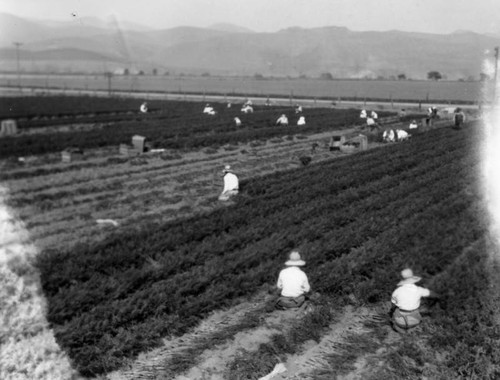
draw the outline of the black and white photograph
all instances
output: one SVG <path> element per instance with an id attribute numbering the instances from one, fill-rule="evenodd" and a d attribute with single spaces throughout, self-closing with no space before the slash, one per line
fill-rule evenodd
<path id="1" fill-rule="evenodd" d="M 143 0 L 0 0 L 0 380 L 500 380 L 500 90 L 498 70 L 500 43 L 500 2 L 496 0 Z"/>

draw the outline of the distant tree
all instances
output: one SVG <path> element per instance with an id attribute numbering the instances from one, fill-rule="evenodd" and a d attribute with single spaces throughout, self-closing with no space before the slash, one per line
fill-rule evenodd
<path id="1" fill-rule="evenodd" d="M 400 80 L 405 80 L 407 79 L 405 74 L 403 72 L 402 74 L 398 74 L 397 79 Z"/>
<path id="2" fill-rule="evenodd" d="M 305 74 L 300 74 L 299 77 L 301 79 L 306 79 L 309 77 Z"/>
<path id="3" fill-rule="evenodd" d="M 166 71 L 164 74 L 164 76 L 169 76 L 170 75 L 169 71 Z"/>
<path id="4" fill-rule="evenodd" d="M 156 76 L 158 72 L 156 68 L 153 68 L 152 73 L 152 75 Z"/>
<path id="5" fill-rule="evenodd" d="M 443 76 L 442 76 L 440 72 L 436 71 L 429 71 L 427 74 L 427 78 L 430 80 L 436 80 L 442 79 Z"/>
<path id="6" fill-rule="evenodd" d="M 205 72 L 200 75 L 203 77 L 210 77 L 210 73 L 209 72 Z"/>
<path id="7" fill-rule="evenodd" d="M 125 68 L 123 74 L 123 75 L 127 76 L 131 73 L 130 72 L 128 68 Z"/>
<path id="8" fill-rule="evenodd" d="M 484 82 L 490 79 L 489 75 L 485 73 L 481 72 L 479 77 L 481 82 Z"/>
<path id="9" fill-rule="evenodd" d="M 334 79 L 332 74 L 328 72 L 324 72 L 326 73 L 321 73 L 319 79 L 324 80 L 332 80 Z"/>
<path id="10" fill-rule="evenodd" d="M 254 75 L 254 79 L 261 80 L 265 79 L 263 75 L 259 73 L 255 73 Z"/>
<path id="11" fill-rule="evenodd" d="M 139 70 L 138 75 L 144 75 L 145 74 L 143 70 Z"/>

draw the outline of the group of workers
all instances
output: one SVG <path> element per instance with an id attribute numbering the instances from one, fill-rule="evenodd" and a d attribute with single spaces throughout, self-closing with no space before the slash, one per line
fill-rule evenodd
<path id="1" fill-rule="evenodd" d="M 420 324 L 422 317 L 419 310 L 422 298 L 429 297 L 438 298 L 437 294 L 426 288 L 420 287 L 415 284 L 421 280 L 421 278 L 413 274 L 412 270 L 407 268 L 401 272 L 402 279 L 398 284 L 391 297 L 391 308 L 389 312 L 392 326 L 394 330 L 400 333 L 405 333 Z M 301 269 L 306 263 L 302 258 L 298 250 L 293 250 L 289 255 L 288 259 L 285 263 L 285 268 L 279 272 L 278 279 L 276 284 L 277 296 L 275 303 L 275 308 L 280 310 L 301 308 L 311 296 L 311 287 L 306 273 Z M 222 201 L 227 201 L 232 197 L 238 194 L 239 190 L 239 179 L 232 169 L 230 165 L 226 165 L 222 171 L 224 183 L 224 188 L 218 199 Z"/>
<path id="2" fill-rule="evenodd" d="M 397 283 L 396 289 L 392 292 L 391 299 L 391 307 L 389 312 L 390 322 L 392 327 L 396 332 L 405 334 L 420 324 L 422 320 L 420 309 L 422 298 L 439 298 L 438 294 L 426 288 L 415 285 L 421 280 L 421 277 L 415 276 L 410 268 L 406 268 L 401 273 L 402 280 Z M 279 292 L 275 305 L 276 308 L 280 310 L 301 308 L 304 304 L 311 296 L 311 287 L 307 276 L 301 268 L 306 264 L 297 250 L 293 250 L 289 255 L 288 259 L 285 263 L 286 268 L 279 271 L 278 280 L 276 286 Z"/>
<path id="3" fill-rule="evenodd" d="M 366 119 L 366 124 L 370 129 L 371 130 L 378 128 L 379 126 L 377 122 L 378 118 L 378 114 L 374 111 L 372 110 L 369 116 L 365 109 L 363 109 L 360 114 L 360 118 L 365 119 Z"/>
<path id="4" fill-rule="evenodd" d="M 421 298 L 440 298 L 437 294 L 430 290 L 416 285 L 422 278 L 415 276 L 410 268 L 406 268 L 401 273 L 402 280 L 398 282 L 396 289 L 391 294 L 391 308 L 389 312 L 392 328 L 399 333 L 406 333 L 421 323 L 422 317 L 420 312 Z M 275 303 L 276 309 L 294 309 L 301 308 L 311 296 L 311 287 L 307 276 L 301 268 L 306 264 L 297 250 L 293 250 L 285 263 L 285 268 L 279 272 L 276 288 L 279 293 Z M 230 165 L 226 165 L 222 171 L 224 184 L 223 190 L 218 199 L 226 202 L 239 193 L 239 180 Z M 390 129 L 385 131 L 383 137 L 385 141 L 393 141 L 404 140 L 410 136 L 406 131 L 399 129 Z M 460 128 L 465 120 L 465 115 L 461 109 L 457 108 L 454 113 L 453 119 L 455 128 Z M 368 117 L 366 110 L 361 110 L 360 118 L 367 118 L 367 125 L 371 126 L 375 124 L 378 116 L 373 110 Z M 436 108 L 430 107 L 427 119 L 432 120 L 438 117 Z M 276 125 L 288 125 L 288 119 L 284 113 L 277 121 Z M 216 113 L 208 103 L 203 112 L 210 114 Z M 414 129 L 418 128 L 417 120 L 412 120 L 408 129 Z M 146 101 L 140 108 L 141 113 L 148 112 Z M 241 125 L 241 120 L 235 116 L 236 125 Z M 296 113 L 302 112 L 302 108 L 296 108 Z M 247 102 L 243 107 L 252 107 Z M 299 122 L 304 117 L 300 116 Z"/>

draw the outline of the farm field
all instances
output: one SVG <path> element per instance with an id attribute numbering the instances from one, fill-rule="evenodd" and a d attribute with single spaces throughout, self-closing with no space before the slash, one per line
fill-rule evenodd
<path id="1" fill-rule="evenodd" d="M 484 84 L 480 82 L 436 81 L 421 81 L 405 80 L 401 81 L 387 80 L 352 80 L 286 79 L 273 79 L 259 80 L 254 78 L 222 77 L 186 77 L 160 76 L 113 76 L 110 87 L 104 75 L 36 75 L 24 74 L 20 82 L 23 87 L 75 89 L 91 91 L 105 90 L 128 92 L 142 92 L 215 94 L 249 96 L 269 96 L 323 98 L 336 100 L 340 98 L 354 100 L 385 100 L 423 102 L 460 102 L 476 104 L 478 100 L 486 100 L 491 99 L 492 88 L 482 91 Z M 0 75 L 0 86 L 18 86 L 18 79 L 16 75 L 5 75 Z"/>
<path id="2" fill-rule="evenodd" d="M 238 104 L 228 109 L 223 103 L 216 106 L 217 115 L 202 114 L 205 103 L 172 101 L 152 101 L 150 105 L 152 112 L 147 114 L 140 114 L 136 111 L 141 102 L 136 101 L 136 108 L 132 108 L 133 100 L 116 98 L 105 100 L 103 104 L 112 104 L 117 111 L 100 114 L 70 111 L 72 105 L 80 99 L 89 104 L 83 104 L 79 109 L 85 110 L 93 104 L 87 97 L 73 99 L 62 97 L 35 98 L 41 103 L 46 102 L 50 105 L 47 110 L 29 98 L 14 98 L 5 98 L 3 107 L 0 112 L 5 117 L 16 117 L 21 111 L 30 116 L 19 118 L 20 135 L 3 137 L 0 141 L 0 158 L 24 156 L 28 151 L 33 155 L 60 152 L 66 148 L 75 147 L 82 149 L 92 149 L 129 143 L 134 135 L 144 136 L 152 148 L 174 149 L 212 147 L 217 148 L 225 144 L 244 142 L 306 132 L 310 133 L 353 126 L 359 119 L 359 111 L 355 109 L 308 108 L 304 114 L 307 126 L 296 126 L 298 117 L 292 107 L 273 107 L 255 106 L 255 112 L 243 115 Z M 275 126 L 276 119 L 282 114 L 287 114 L 290 120 L 290 126 Z M 234 122 L 236 115 L 242 120 L 242 127 L 237 127 Z M 386 111 L 379 111 L 379 117 L 394 114 Z M 59 103 L 63 103 L 59 112 L 53 108 Z M 98 103 L 100 98 L 89 98 Z M 68 130 L 72 133 L 59 133 Z M 77 118 L 70 123 L 72 117 Z M 102 109 L 104 105 L 97 105 Z"/>
<path id="3" fill-rule="evenodd" d="M 389 146 L 370 140 L 370 150 L 352 155 L 330 152 L 326 146 L 333 132 L 356 124 L 333 118 L 332 110 L 317 110 L 313 117 L 337 120 L 328 127 L 308 130 L 292 130 L 219 144 L 172 147 L 165 153 L 121 158 L 113 145 L 88 148 L 86 160 L 63 164 L 55 151 L 35 156 L 28 166 L 20 167 L 9 158 L 3 159 L 1 183 L 9 189 L 5 200 L 30 232 L 26 238 L 41 251 L 36 262 L 47 303 L 47 318 L 58 342 L 82 376 L 115 379 L 159 378 L 172 379 L 256 379 L 270 372 L 279 361 L 288 369 L 275 379 L 390 378 L 494 378 L 500 374 L 496 352 L 499 347 L 493 312 L 496 306 L 494 263 L 478 186 L 480 125 L 474 121 L 458 132 L 447 127 L 446 121 L 437 129 L 414 135 L 409 141 Z M 418 336 L 400 337 L 387 326 L 388 300 L 402 267 L 408 265 L 424 277 L 423 283 L 442 294 L 440 302 L 428 305 Z M 270 311 L 272 287 L 290 249 L 298 247 L 307 261 L 306 271 L 318 296 L 312 307 L 302 314 Z M 215 200 L 221 187 L 220 169 L 229 162 L 243 179 L 242 192 L 232 203 L 221 205 Z M 299 156 L 311 156 L 312 164 L 302 167 Z M 95 223 L 99 219 L 113 219 L 119 226 Z M 117 116 L 136 117 L 116 109 Z M 154 120 L 162 111 L 152 113 Z"/>

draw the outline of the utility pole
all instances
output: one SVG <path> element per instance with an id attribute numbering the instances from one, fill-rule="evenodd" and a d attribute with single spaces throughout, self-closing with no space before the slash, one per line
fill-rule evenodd
<path id="1" fill-rule="evenodd" d="M 18 85 L 20 92 L 21 90 L 20 71 L 20 58 L 19 49 L 23 44 L 19 42 L 15 42 L 13 43 L 16 47 L 16 55 L 17 69 L 17 73 Z"/>
<path id="2" fill-rule="evenodd" d="M 495 61 L 494 74 L 493 93 L 493 97 L 494 107 L 496 104 L 496 97 L 497 79 L 498 64 L 499 52 L 499 47 L 495 47 L 494 52 L 495 50 Z"/>
<path id="3" fill-rule="evenodd" d="M 108 96 L 111 96 L 112 92 L 111 81 L 111 79 L 113 75 L 111 72 L 106 72 L 105 75 L 107 77 L 108 83 Z"/>

